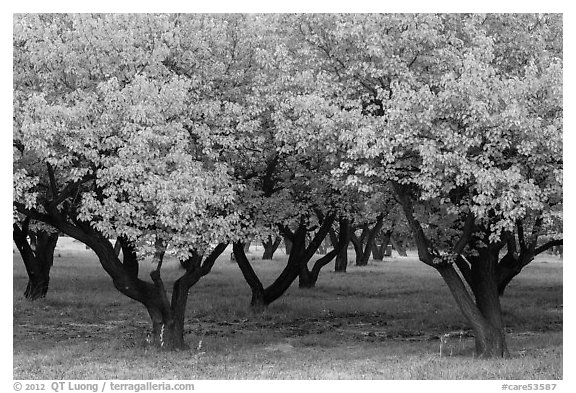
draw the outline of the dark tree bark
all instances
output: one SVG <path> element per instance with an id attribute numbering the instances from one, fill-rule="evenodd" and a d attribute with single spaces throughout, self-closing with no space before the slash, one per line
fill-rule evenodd
<path id="1" fill-rule="evenodd" d="M 320 245 L 318 249 L 318 253 L 321 254 L 326 254 L 328 248 L 326 242 L 326 238 Z"/>
<path id="2" fill-rule="evenodd" d="M 498 248 L 489 246 L 481 251 L 478 258 L 471 261 L 471 288 L 475 297 L 477 307 L 490 326 L 486 331 L 489 333 L 486 336 L 476 340 L 476 353 L 484 357 L 508 357 L 509 354 L 505 339 L 505 334 L 504 325 L 497 285 L 496 268 L 498 260 Z"/>
<path id="3" fill-rule="evenodd" d="M 353 230 L 351 232 L 351 238 L 356 254 L 356 266 L 367 266 L 372 250 L 372 246 L 375 238 L 382 228 L 384 215 L 382 214 L 377 216 L 376 222 L 371 229 L 367 223 L 362 227 L 362 231 L 359 237 L 355 234 Z"/>
<path id="4" fill-rule="evenodd" d="M 25 219 L 21 226 L 17 224 L 13 224 L 13 239 L 19 251 L 24 263 L 28 276 L 28 281 L 26 289 L 24 293 L 25 298 L 32 301 L 45 297 L 49 289 L 50 271 L 53 265 L 54 251 L 59 236 L 58 233 L 50 233 L 42 231 L 38 231 L 30 236 L 34 241 L 35 248 L 27 241 L 30 234 L 29 227 L 30 219 Z"/>
<path id="5" fill-rule="evenodd" d="M 506 240 L 507 252 L 498 263 L 496 269 L 498 292 L 501 297 L 504 294 L 505 290 L 514 277 L 516 277 L 528 264 L 532 262 L 537 255 L 548 250 L 553 247 L 563 245 L 563 239 L 550 240 L 537 248 L 538 234 L 541 224 L 541 219 L 536 219 L 532 232 L 531 239 L 527 239 L 522 224 L 518 222 L 517 227 L 518 246 L 517 246 L 515 235 L 510 233 L 505 234 Z"/>
<path id="6" fill-rule="evenodd" d="M 122 250 L 120 239 L 117 239 L 114 244 L 114 250 L 117 256 L 120 256 L 120 253 Z"/>
<path id="7" fill-rule="evenodd" d="M 484 358 L 507 357 L 509 354 L 506 343 L 504 326 L 497 288 L 496 268 L 498 251 L 502 247 L 488 243 L 488 247 L 480 248 L 478 256 L 467 261 L 460 257 L 468 242 L 473 243 L 472 236 L 476 228 L 473 215 L 469 214 L 466 218 L 460 238 L 453 247 L 452 255 L 442 255 L 436 251 L 426 236 L 419 221 L 414 216 L 412 201 L 407 188 L 397 183 L 393 183 L 395 193 L 403 209 L 409 225 L 413 233 L 420 260 L 438 271 L 444 280 L 461 311 L 474 331 L 476 347 L 476 356 Z M 472 296 L 455 269 L 453 262 L 462 270 L 463 276 L 470 285 L 472 290 Z M 460 266 L 467 266 L 463 270 Z"/>
<path id="8" fill-rule="evenodd" d="M 267 238 L 267 240 L 262 242 L 264 250 L 262 258 L 264 260 L 269 260 L 273 259 L 273 256 L 275 252 L 279 246 L 282 240 L 281 237 L 277 236 L 273 238 L 269 235 Z"/>
<path id="9" fill-rule="evenodd" d="M 390 242 L 391 231 L 385 231 L 382 235 L 381 233 L 382 239 L 379 245 L 376 237 L 372 243 L 372 255 L 374 260 L 383 260 L 384 258 L 387 247 Z"/>
<path id="10" fill-rule="evenodd" d="M 246 281 L 250 287 L 252 292 L 252 297 L 250 305 L 253 309 L 261 309 L 268 305 L 265 301 L 264 296 L 264 288 L 260 280 L 251 265 L 245 254 L 243 245 L 240 241 L 233 244 L 233 252 L 234 258 L 238 265 Z"/>
<path id="11" fill-rule="evenodd" d="M 251 306 L 253 310 L 261 310 L 284 294 L 298 276 L 301 276 L 308 263 L 318 249 L 319 245 L 326 236 L 329 229 L 334 219 L 334 215 L 330 215 L 324 221 L 314 237 L 306 247 L 306 237 L 307 229 L 302 221 L 294 233 L 286 228 L 282 228 L 283 235 L 291 240 L 292 248 L 286 266 L 273 283 L 269 286 L 265 288 L 255 272 L 245 254 L 243 244 L 239 242 L 235 242 L 233 246 L 233 250 L 236 261 L 246 281 L 250 287 L 252 292 Z M 313 277 L 313 274 L 317 276 L 321 267 L 329 262 L 325 262 L 329 258 L 334 258 L 336 254 L 329 254 L 317 261 L 312 270 L 303 274 L 309 274 L 304 279 Z"/>
<path id="12" fill-rule="evenodd" d="M 349 240 L 349 232 L 346 223 L 340 230 L 337 245 L 329 252 L 324 256 L 315 262 L 312 269 L 310 273 L 311 283 L 312 283 L 311 287 L 315 286 L 321 269 L 339 255 L 340 255 L 342 250 L 346 250 L 347 244 Z"/>
<path id="13" fill-rule="evenodd" d="M 195 252 L 190 258 L 194 261 L 188 264 L 189 267 L 183 275 L 174 282 L 170 307 L 173 314 L 174 324 L 174 334 L 177 341 L 178 347 L 183 347 L 184 343 L 183 339 L 184 335 L 184 324 L 187 301 L 190 288 L 198 282 L 201 278 L 209 273 L 217 259 L 224 251 L 227 247 L 227 243 L 219 243 L 209 255 L 204 258 Z"/>
<path id="14" fill-rule="evenodd" d="M 117 239 L 117 243 L 119 243 L 122 251 L 123 258 L 122 263 L 128 274 L 134 277 L 138 277 L 139 268 L 139 264 L 137 258 L 136 250 L 133 243 L 129 241 L 126 237 L 121 236 Z M 117 257 L 120 254 L 116 253 Z"/>
<path id="15" fill-rule="evenodd" d="M 335 264 L 335 272 L 346 272 L 348 261 L 348 257 L 347 253 L 348 249 L 348 244 L 350 243 L 351 233 L 350 224 L 348 218 L 339 218 L 339 232 L 338 236 L 331 228 L 330 237 L 333 248 L 339 247 L 339 251 L 336 257 Z"/>
<path id="16" fill-rule="evenodd" d="M 28 230 L 28 237 L 30 240 L 29 244 L 32 249 L 35 250 L 37 246 L 37 238 L 35 233 L 33 232 L 29 232 Z"/>
<path id="17" fill-rule="evenodd" d="M 372 256 L 373 260 L 378 261 L 382 261 L 384 256 L 384 252 L 383 247 L 382 245 L 378 245 L 376 241 L 374 241 L 371 246 L 372 248 Z"/>
<path id="18" fill-rule="evenodd" d="M 252 292 L 252 299 L 250 305 L 253 310 L 261 310 L 278 298 L 285 292 L 298 276 L 300 269 L 300 265 L 296 252 L 292 252 L 289 257 L 286 266 L 280 274 L 272 284 L 265 289 L 256 273 L 254 271 L 244 251 L 243 243 L 234 242 L 233 249 L 235 259 L 246 281 L 250 287 Z M 296 243 L 304 240 L 297 229 L 295 239 Z"/>
<path id="19" fill-rule="evenodd" d="M 300 259 L 299 288 L 310 288 L 314 287 L 317 280 L 320 269 L 331 261 L 335 257 L 337 253 L 330 253 L 316 262 L 312 270 L 309 270 L 308 263 L 317 251 L 324 240 L 328 235 L 328 233 L 331 228 L 335 218 L 334 214 L 324 217 L 320 214 L 319 218 L 322 218 L 322 224 L 308 245 L 305 242 L 302 252 L 303 257 Z M 315 275 L 313 271 L 317 272 Z"/>
<path id="20" fill-rule="evenodd" d="M 356 266 L 363 266 L 367 265 L 368 261 L 363 258 L 363 244 L 368 232 L 367 225 L 365 225 L 362 229 L 360 236 L 357 236 L 353 228 L 351 231 L 351 235 L 350 239 L 353 245 L 355 253 L 355 262 Z"/>
<path id="21" fill-rule="evenodd" d="M 506 344 L 503 326 L 491 325 L 489 318 L 495 320 L 501 319 L 501 311 L 498 307 L 490 308 L 489 304 L 494 305 L 489 301 L 480 301 L 484 308 L 484 312 L 488 312 L 488 317 L 481 312 L 478 306 L 470 295 L 459 276 L 451 265 L 444 265 L 436 268 L 441 275 L 451 292 L 462 313 L 470 324 L 474 332 L 476 348 L 476 356 L 483 358 L 501 357 L 505 357 L 509 356 Z"/>
<path id="22" fill-rule="evenodd" d="M 288 237 L 284 236 L 283 235 L 283 239 L 285 247 L 285 253 L 286 255 L 290 255 L 292 247 L 292 242 Z"/>

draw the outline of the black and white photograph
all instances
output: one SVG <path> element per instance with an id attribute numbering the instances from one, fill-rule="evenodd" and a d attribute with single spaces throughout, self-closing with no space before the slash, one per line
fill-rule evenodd
<path id="1" fill-rule="evenodd" d="M 12 150 L 12 175 L 12 227 L 12 348 L 9 386 L 14 391 L 204 391 L 195 381 L 247 380 L 498 381 L 486 392 L 512 390 L 563 391 L 564 365 L 563 206 L 564 13 L 531 11 L 518 6 L 514 12 L 371 12 L 258 12 L 67 12 L 16 12 L 12 13 Z"/>

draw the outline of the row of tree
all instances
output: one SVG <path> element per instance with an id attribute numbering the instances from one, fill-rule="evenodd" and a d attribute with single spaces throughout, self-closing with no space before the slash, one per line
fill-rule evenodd
<path id="1" fill-rule="evenodd" d="M 539 253 L 562 242 L 562 18 L 558 15 L 411 14 L 365 15 L 15 15 L 13 34 L 14 82 L 13 178 L 14 238 L 30 274 L 35 274 L 27 261 L 45 258 L 60 232 L 90 246 L 120 292 L 145 306 L 152 320 L 154 344 L 166 348 L 184 348 L 183 330 L 189 289 L 210 270 L 227 245 L 232 244 L 234 256 L 252 292 L 252 306 L 261 308 L 281 296 L 299 276 L 300 287 L 313 287 L 321 268 L 335 258 L 340 267 L 350 241 L 363 261 L 368 259 L 376 232 L 405 224 L 421 261 L 438 271 L 474 332 L 478 357 L 508 356 L 499 297 L 512 279 Z M 244 244 L 254 238 L 269 242 L 281 235 L 292 245 L 286 265 L 274 283 L 265 288 L 246 257 Z M 168 292 L 160 272 L 166 252 L 179 259 L 185 271 Z M 138 275 L 139 261 L 149 256 L 155 265 L 148 281 Z M 335 247 L 308 267 L 324 239 L 331 238 Z M 38 240 L 34 249 L 27 243 L 32 230 Z"/>

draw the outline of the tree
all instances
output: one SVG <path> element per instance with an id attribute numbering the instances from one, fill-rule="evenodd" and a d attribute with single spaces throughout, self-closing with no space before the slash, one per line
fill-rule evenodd
<path id="1" fill-rule="evenodd" d="M 372 255 L 375 260 L 383 260 L 383 256 L 390 256 L 391 249 L 390 246 L 396 250 L 401 257 L 407 257 L 406 247 L 411 245 L 410 239 L 412 235 L 404 217 L 399 204 L 395 200 L 393 204 L 389 203 L 386 216 L 384 218 L 384 224 L 380 233 L 376 236 L 372 245 Z"/>
<path id="2" fill-rule="evenodd" d="M 332 244 L 333 248 L 340 247 L 340 250 L 336 257 L 335 262 L 335 272 L 345 272 L 348 264 L 348 256 L 347 254 L 349 242 L 350 244 L 351 232 L 350 221 L 348 217 L 344 216 L 340 216 L 338 220 L 338 233 L 332 227 L 329 232 L 330 240 Z"/>
<path id="3" fill-rule="evenodd" d="M 234 105 L 242 109 L 244 116 L 235 124 L 234 143 L 220 149 L 219 154 L 233 168 L 237 182 L 244 185 L 236 204 L 241 221 L 235 233 L 238 237 L 234 247 L 235 258 L 254 294 L 252 305 L 268 304 L 282 295 L 298 276 L 302 287 L 314 286 L 320 268 L 335 258 L 335 252 L 330 252 L 309 270 L 308 264 L 324 239 L 333 220 L 336 205 L 329 168 L 337 161 L 322 159 L 324 151 L 321 140 L 311 145 L 302 145 L 297 137 L 301 133 L 313 134 L 316 129 L 328 125 L 317 122 L 325 116 L 316 116 L 312 109 L 327 113 L 334 109 L 316 94 L 316 86 L 322 83 L 322 75 L 316 75 L 298 55 L 298 50 L 286 34 L 286 28 L 276 15 L 262 19 L 240 18 L 233 35 L 236 45 L 234 54 L 241 79 L 237 83 L 242 93 L 234 97 Z M 252 238 L 266 239 L 280 233 L 291 252 L 286 267 L 269 288 L 263 287 L 239 246 Z M 312 239 L 307 242 L 307 235 L 313 233 Z"/>
<path id="4" fill-rule="evenodd" d="M 14 207 L 18 213 L 48 224 L 92 248 L 119 291 L 144 305 L 152 318 L 154 344 L 170 350 L 185 347 L 183 336 L 184 312 L 190 287 L 208 272 L 228 242 L 237 217 L 231 210 L 236 188 L 226 166 L 212 152 L 205 134 L 211 130 L 210 117 L 217 115 L 212 107 L 221 105 L 207 87 L 225 73 L 206 49 L 220 42 L 218 31 L 226 25 L 207 16 L 93 15 L 28 15 L 15 17 L 15 116 Z M 160 273 L 164 254 L 167 250 L 178 258 L 191 260 L 184 274 L 175 282 L 170 303 Z M 151 255 L 157 265 L 149 282 L 138 278 L 138 259 Z M 194 76 L 177 73 L 176 46 L 179 54 L 197 67 Z M 119 260 L 109 237 L 122 239 L 123 260 Z M 219 132 L 234 113 L 228 110 L 228 117 L 219 116 Z M 205 40 L 206 31 L 214 32 L 212 43 Z"/>
<path id="5" fill-rule="evenodd" d="M 280 244 L 282 240 L 282 238 L 278 236 L 273 237 L 269 234 L 266 240 L 262 242 L 264 249 L 263 255 L 262 258 L 264 260 L 269 260 L 273 259 L 274 252 L 276 251 Z"/>
<path id="6" fill-rule="evenodd" d="M 361 227 L 360 237 L 356 235 L 355 231 L 352 231 L 351 238 L 356 254 L 356 266 L 367 266 L 375 238 L 382 228 L 384 215 L 380 214 L 376 217 L 376 221 L 371 228 L 368 223 L 364 223 Z"/>
<path id="7" fill-rule="evenodd" d="M 19 251 L 25 266 L 28 277 L 28 283 L 24 295 L 27 300 L 35 300 L 46 297 L 49 288 L 50 270 L 53 264 L 54 252 L 59 235 L 48 228 L 42 228 L 30 229 L 30 219 L 26 217 L 19 223 L 15 222 L 13 225 L 13 239 Z M 30 241 L 34 238 L 34 242 Z"/>
<path id="8" fill-rule="evenodd" d="M 498 253 L 506 233 L 514 233 L 514 225 L 541 213 L 558 218 L 558 192 L 561 188 L 561 66 L 559 17 L 554 15 L 491 16 L 477 15 L 375 15 L 350 17 L 327 15 L 300 17 L 300 38 L 309 44 L 311 55 L 319 59 L 350 102 L 343 125 L 354 123 L 343 142 L 347 144 L 349 164 L 342 164 L 337 174 L 348 179 L 348 184 L 360 184 L 367 178 L 391 185 L 413 233 L 420 260 L 438 271 L 450 289 L 461 310 L 475 331 L 477 356 L 486 357 L 508 356 L 496 278 Z M 460 267 L 472 290 L 470 295 L 454 266 Z M 530 42 L 516 40 L 522 37 L 530 37 Z M 524 51 L 529 46 L 537 50 Z"/>

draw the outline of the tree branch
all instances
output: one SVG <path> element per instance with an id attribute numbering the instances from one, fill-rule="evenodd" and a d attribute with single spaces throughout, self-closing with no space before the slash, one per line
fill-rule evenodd
<path id="1" fill-rule="evenodd" d="M 518 234 L 518 239 L 520 247 L 520 252 L 523 253 L 527 251 L 527 249 L 524 234 L 524 230 L 522 222 L 519 219 L 516 223 L 517 230 Z"/>
<path id="2" fill-rule="evenodd" d="M 534 256 L 535 256 L 555 246 L 559 246 L 563 245 L 563 239 L 557 239 L 548 242 L 544 244 L 539 247 L 535 248 L 534 252 Z"/>
<path id="3" fill-rule="evenodd" d="M 81 179 L 71 183 L 68 183 L 55 199 L 49 202 L 49 208 L 55 208 L 67 198 L 77 190 L 79 186 L 93 179 L 93 175 L 86 175 Z"/>
<path id="4" fill-rule="evenodd" d="M 513 256 L 517 254 L 517 250 L 515 238 L 513 233 L 507 232 L 505 233 L 504 234 L 504 238 L 505 238 L 508 251 L 507 252 L 511 255 Z"/>
<path id="5" fill-rule="evenodd" d="M 53 199 L 57 199 L 58 197 L 58 188 L 56 183 L 54 171 L 52 166 L 50 163 L 46 163 L 47 167 L 48 177 L 49 175 L 50 188 L 52 193 Z"/>
<path id="6" fill-rule="evenodd" d="M 454 246 L 453 251 L 456 254 L 460 255 L 468 243 L 473 233 L 475 224 L 475 218 L 472 213 L 468 213 L 464 226 L 462 233 L 462 235 L 458 241 Z"/>
<path id="7" fill-rule="evenodd" d="M 219 243 L 211 253 L 206 258 L 202 264 L 200 268 L 200 272 L 202 276 L 207 275 L 211 270 L 214 264 L 217 259 L 224 251 L 229 243 Z"/>
<path id="8" fill-rule="evenodd" d="M 291 241 L 294 241 L 294 238 L 295 234 L 286 226 L 282 224 L 277 224 L 278 227 L 281 234 L 285 237 Z"/>
<path id="9" fill-rule="evenodd" d="M 398 200 L 403 209 L 409 225 L 412 230 L 415 241 L 418 251 L 419 259 L 430 266 L 436 267 L 433 263 L 433 258 L 429 248 L 429 242 L 419 221 L 414 216 L 414 211 L 412 202 L 404 186 L 396 182 L 392 182 L 392 185 Z"/>
<path id="10" fill-rule="evenodd" d="M 529 247 L 529 251 L 533 253 L 534 253 L 537 243 L 538 237 L 543 221 L 542 217 L 540 214 L 535 221 L 534 225 L 533 225 L 531 237 Z"/>
<path id="11" fill-rule="evenodd" d="M 14 201 L 13 204 L 16 208 L 18 212 L 32 219 L 43 222 L 49 224 L 50 224 L 51 220 L 51 217 L 47 214 L 41 213 L 36 210 L 27 209 L 24 204 Z"/>
<path id="12" fill-rule="evenodd" d="M 472 286 L 472 275 L 470 265 L 468 261 L 460 254 L 456 257 L 455 263 L 460 271 L 465 280 L 468 284 L 471 288 Z"/>

